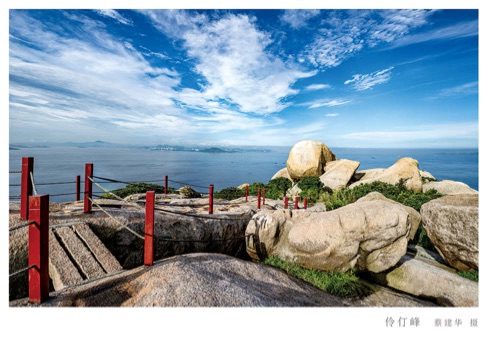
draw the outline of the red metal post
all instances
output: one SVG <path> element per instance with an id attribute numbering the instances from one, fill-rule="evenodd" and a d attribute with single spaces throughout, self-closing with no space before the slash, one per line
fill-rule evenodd
<path id="1" fill-rule="evenodd" d="M 262 189 L 258 188 L 258 193 L 257 197 L 258 195 L 257 205 L 257 209 L 260 209 L 261 207 L 261 190 Z"/>
<path id="2" fill-rule="evenodd" d="M 85 185 L 84 200 L 84 213 L 87 214 L 92 212 L 92 204 L 91 200 L 92 196 L 92 182 L 89 178 L 93 178 L 93 164 L 87 164 L 89 163 L 85 164 L 85 182 L 84 187 Z"/>
<path id="3" fill-rule="evenodd" d="M 299 196 L 295 196 L 294 207 L 294 209 L 297 209 L 295 210 L 299 209 Z"/>
<path id="4" fill-rule="evenodd" d="M 249 188 L 247 184 L 246 189 L 246 202 L 248 202 L 248 200 Z"/>
<path id="5" fill-rule="evenodd" d="M 49 297 L 49 236 L 48 232 L 49 228 L 49 195 L 37 195 L 29 197 L 29 220 L 30 222 L 28 234 L 28 266 L 31 267 L 28 271 L 29 301 L 35 303 L 41 303 Z"/>
<path id="6" fill-rule="evenodd" d="M 154 251 L 154 240 L 153 242 L 154 234 L 154 219 L 155 197 L 155 191 L 146 191 L 145 215 L 145 224 L 144 247 L 144 266 L 152 266 L 154 257 L 153 255 Z"/>
<path id="7" fill-rule="evenodd" d="M 284 198 L 284 209 L 288 209 L 288 205 L 289 199 L 286 195 Z"/>
<path id="8" fill-rule="evenodd" d="M 213 193 L 214 187 L 212 183 L 209 187 L 209 206 L 208 210 L 209 214 L 213 214 Z"/>
<path id="9" fill-rule="evenodd" d="M 263 196 L 262 205 L 265 205 L 266 191 L 265 187 L 263 191 Z"/>
<path id="10" fill-rule="evenodd" d="M 29 218 L 29 198 L 32 194 L 32 183 L 30 178 L 30 174 L 33 170 L 34 158 L 32 157 L 23 157 L 22 160 L 21 186 L 20 211 L 20 218 L 26 220 Z"/>
<path id="11" fill-rule="evenodd" d="M 76 176 L 76 201 L 80 201 L 80 176 L 78 176 L 80 175 Z"/>
<path id="12" fill-rule="evenodd" d="M 167 174 L 164 178 L 164 195 L 167 195 L 168 183 L 168 178 Z"/>
<path id="13" fill-rule="evenodd" d="M 308 209 L 307 208 L 307 200 L 306 196 L 303 200 L 304 210 Z"/>

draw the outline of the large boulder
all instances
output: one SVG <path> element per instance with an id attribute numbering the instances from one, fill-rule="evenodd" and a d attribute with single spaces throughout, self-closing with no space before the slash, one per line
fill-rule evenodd
<path id="1" fill-rule="evenodd" d="M 433 189 L 444 195 L 469 194 L 478 194 L 478 192 L 467 185 L 467 184 L 460 182 L 448 180 L 443 180 L 438 182 L 434 181 L 423 184 L 423 192 L 427 192 L 429 190 Z"/>
<path id="2" fill-rule="evenodd" d="M 354 174 L 356 170 L 359 166 L 361 162 L 344 159 L 340 160 L 332 161 L 326 163 L 324 170 L 324 174 L 320 176 L 320 181 L 323 183 L 324 187 L 332 191 L 337 191 L 347 185 Z"/>
<path id="3" fill-rule="evenodd" d="M 291 182 L 293 181 L 288 172 L 287 168 L 284 168 L 280 170 L 271 178 L 271 180 L 282 177 L 285 178 L 289 179 Z"/>
<path id="4" fill-rule="evenodd" d="M 307 176 L 320 176 L 323 174 L 323 170 L 326 163 L 337 159 L 335 156 L 324 143 L 313 140 L 305 140 L 297 143 L 292 147 L 287 160 L 286 165 L 289 175 L 293 180 L 298 180 Z"/>
<path id="5" fill-rule="evenodd" d="M 434 261 L 430 260 L 409 253 L 405 255 L 395 267 L 387 271 L 376 274 L 370 274 L 369 279 L 375 282 L 418 297 L 426 298 L 441 306 L 456 307 L 478 307 L 478 283 L 461 277 L 457 274 L 445 269 Z"/>
<path id="6" fill-rule="evenodd" d="M 413 208 L 408 206 L 403 205 L 400 203 L 386 197 L 382 194 L 378 192 L 372 192 L 357 200 L 357 202 L 361 202 L 370 201 L 380 200 L 388 202 L 394 204 L 396 204 L 407 211 L 410 217 L 411 221 L 411 229 L 409 235 L 409 240 L 413 240 L 415 236 L 421 222 L 421 214 Z"/>
<path id="7" fill-rule="evenodd" d="M 247 253 L 254 259 L 261 260 L 271 256 L 294 262 L 304 267 L 329 271 L 346 271 L 355 266 L 362 270 L 380 272 L 394 266 L 406 252 L 409 234 L 411 229 L 411 219 L 407 211 L 398 205 L 383 201 L 375 201 L 354 203 L 330 212 L 318 212 L 279 210 L 271 212 L 262 211 L 253 216 L 246 229 L 246 237 Z"/>
<path id="8" fill-rule="evenodd" d="M 478 235 L 479 227 L 478 195 L 471 194 L 447 195 L 424 204 L 421 208 L 421 214 L 424 228 L 429 238 L 442 257 L 453 267 L 459 270 L 465 270 L 478 269 L 478 257 L 479 239 Z"/>
<path id="9" fill-rule="evenodd" d="M 358 185 L 378 181 L 394 185 L 398 184 L 402 181 L 406 188 L 421 193 L 423 184 L 421 176 L 418 167 L 418 161 L 414 159 L 406 157 L 400 159 L 392 166 L 386 169 L 374 169 L 374 171 L 367 172 L 360 180 L 350 185 L 350 189 Z"/>

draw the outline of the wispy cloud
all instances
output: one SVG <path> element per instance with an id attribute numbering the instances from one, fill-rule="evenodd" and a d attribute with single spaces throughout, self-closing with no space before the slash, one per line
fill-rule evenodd
<path id="1" fill-rule="evenodd" d="M 457 24 L 451 26 L 440 28 L 426 32 L 413 35 L 406 36 L 394 42 L 389 46 L 385 49 L 389 49 L 406 46 L 413 44 L 437 40 L 455 39 L 469 37 L 478 35 L 478 21 L 474 20 Z"/>
<path id="2" fill-rule="evenodd" d="M 338 66 L 345 60 L 356 54 L 367 46 L 373 47 L 381 43 L 390 43 L 407 34 L 413 29 L 427 24 L 427 18 L 431 15 L 431 11 L 427 10 L 393 10 L 371 11 L 351 10 L 344 12 L 333 12 L 323 21 L 326 28 L 321 28 L 318 35 L 311 44 L 306 47 L 305 51 L 300 54 L 301 60 L 307 60 L 317 67 L 324 68 L 329 68 Z"/>
<path id="3" fill-rule="evenodd" d="M 326 89 L 330 89 L 331 87 L 331 85 L 327 84 L 312 84 L 305 87 L 304 90 L 308 91 L 312 91 Z"/>
<path id="4" fill-rule="evenodd" d="M 284 13 L 280 17 L 281 21 L 282 21 L 290 26 L 295 29 L 298 29 L 306 26 L 309 19 L 319 15 L 320 11 L 316 9 L 304 10 L 292 9 L 294 10 L 284 10 Z"/>
<path id="5" fill-rule="evenodd" d="M 124 17 L 118 12 L 116 10 L 110 9 L 101 9 L 97 10 L 93 10 L 97 13 L 104 16 L 109 17 L 113 19 L 122 24 L 132 26 L 133 22 L 130 20 Z"/>
<path id="6" fill-rule="evenodd" d="M 299 106 L 306 106 L 311 109 L 313 109 L 321 107 L 332 107 L 337 106 L 344 105 L 351 102 L 351 100 L 337 99 L 331 99 L 329 100 L 320 100 L 316 101 L 297 104 Z"/>
<path id="7" fill-rule="evenodd" d="M 329 113 L 325 114 L 325 117 L 336 117 L 340 115 L 339 113 Z"/>
<path id="8" fill-rule="evenodd" d="M 374 86 L 385 83 L 389 81 L 391 77 L 391 70 L 395 67 L 389 67 L 389 68 L 368 74 L 358 74 L 354 75 L 351 79 L 344 82 L 345 85 L 351 84 L 352 87 L 358 91 L 364 91 L 362 90 L 372 89 Z"/>
<path id="9" fill-rule="evenodd" d="M 478 83 L 476 80 L 475 82 L 471 82 L 452 87 L 441 89 L 436 96 L 428 97 L 428 99 L 438 99 L 452 97 L 456 97 L 470 95 L 479 93 L 478 92 Z"/>

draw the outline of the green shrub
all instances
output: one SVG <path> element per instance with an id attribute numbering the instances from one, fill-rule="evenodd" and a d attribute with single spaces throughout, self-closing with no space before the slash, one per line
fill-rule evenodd
<path id="1" fill-rule="evenodd" d="M 478 270 L 471 270 L 469 271 L 461 271 L 457 272 L 458 276 L 459 274 L 460 276 L 473 281 L 478 282 Z"/>
<path id="2" fill-rule="evenodd" d="M 425 230 L 422 225 L 420 225 L 414 239 L 412 241 L 413 244 L 417 244 L 425 249 L 432 251 L 437 252 L 437 251 L 433 244 L 428 237 Z"/>
<path id="3" fill-rule="evenodd" d="M 373 291 L 372 287 L 367 283 L 358 278 L 353 270 L 344 273 L 340 272 L 327 272 L 314 269 L 309 269 L 303 268 L 296 264 L 278 259 L 274 257 L 270 257 L 265 260 L 265 264 L 284 270 L 288 274 L 307 282 L 321 290 L 325 291 L 331 294 L 342 297 L 353 298 L 363 297 L 371 294 Z"/>
<path id="4" fill-rule="evenodd" d="M 283 177 L 279 177 L 271 180 L 263 187 L 266 189 L 266 197 L 272 199 L 277 199 L 275 200 L 283 199 L 286 193 L 286 191 L 292 187 L 292 182 L 288 179 Z"/>
<path id="5" fill-rule="evenodd" d="M 302 198 L 307 198 L 308 203 L 314 203 L 320 201 L 320 198 L 326 191 L 323 184 L 320 180 L 318 176 L 307 176 L 309 177 L 304 177 L 297 183 L 298 187 L 303 191 L 298 195 Z"/>
<path id="6" fill-rule="evenodd" d="M 234 187 L 229 187 L 223 189 L 218 192 L 214 193 L 214 197 L 217 198 L 227 200 L 232 200 L 245 196 L 245 189 L 240 190 Z"/>
<path id="7" fill-rule="evenodd" d="M 146 193 L 146 191 L 155 191 L 156 194 L 164 194 L 164 186 L 152 183 L 140 182 L 135 183 L 129 183 L 126 187 L 119 189 L 112 190 L 113 193 L 122 198 L 128 197 L 133 194 L 139 194 Z M 102 198 L 116 198 L 112 195 L 108 193 L 102 195 Z M 175 193 L 175 189 L 171 187 L 168 187 L 168 193 Z"/>

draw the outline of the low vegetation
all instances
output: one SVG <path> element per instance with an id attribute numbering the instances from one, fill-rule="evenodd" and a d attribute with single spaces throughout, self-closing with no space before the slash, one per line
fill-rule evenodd
<path id="1" fill-rule="evenodd" d="M 344 273 L 340 272 L 327 272 L 314 269 L 306 269 L 294 263 L 284 261 L 274 257 L 270 257 L 265 260 L 265 264 L 278 268 L 293 276 L 311 284 L 319 289 L 340 297 L 353 298 L 365 297 L 373 292 L 372 287 L 366 282 L 357 277 L 354 271 L 349 271 Z"/>
<path id="2" fill-rule="evenodd" d="M 460 276 L 473 281 L 478 282 L 478 270 L 472 270 L 470 271 L 462 271 L 458 272 L 458 276 L 459 274 Z"/>
<path id="3" fill-rule="evenodd" d="M 148 191 L 155 191 L 156 194 L 164 194 L 164 186 L 152 183 L 140 182 L 135 183 L 129 183 L 126 187 L 118 189 L 112 190 L 114 194 L 122 198 L 124 198 L 134 194 L 138 194 L 145 193 Z M 116 198 L 112 195 L 108 193 L 102 195 L 102 198 Z M 169 186 L 167 193 L 175 193 L 175 189 Z"/>

